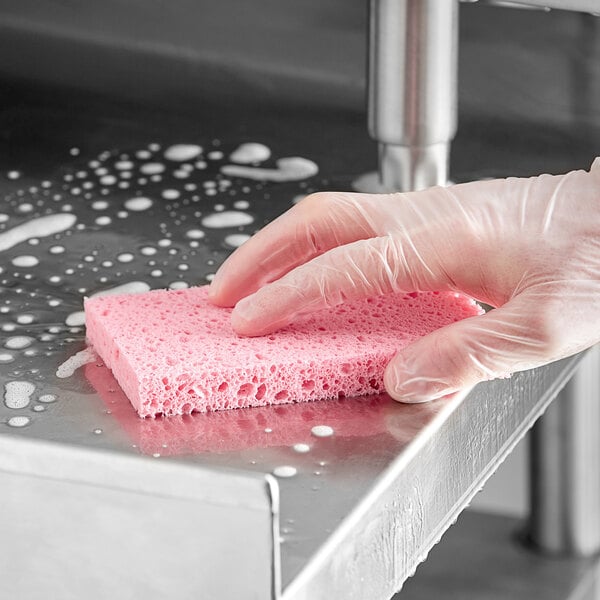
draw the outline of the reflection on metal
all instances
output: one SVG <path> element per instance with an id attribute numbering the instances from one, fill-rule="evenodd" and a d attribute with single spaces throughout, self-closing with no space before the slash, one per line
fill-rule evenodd
<path id="1" fill-rule="evenodd" d="M 596 347 L 585 356 L 575 374 L 533 429 L 531 440 L 531 510 L 529 535 L 533 544 L 541 550 L 549 553 L 573 555 L 591 555 L 600 551 L 600 348 Z"/>
<path id="2" fill-rule="evenodd" d="M 463 600 L 467 599 L 490 600 L 597 600 L 600 557 L 578 558 L 572 557 L 559 560 L 533 553 L 515 541 L 516 533 L 522 528 L 522 523 L 512 518 L 467 510 L 462 513 L 457 522 L 445 535 L 441 542 L 432 550 L 425 563 L 419 567 L 415 576 L 406 582 L 401 593 L 392 600 L 429 600 L 442 597 L 446 600 Z"/>
<path id="3" fill-rule="evenodd" d="M 373 480 L 369 490 L 358 499 L 353 508 L 321 548 L 312 556 L 306 554 L 306 565 L 284 591 L 284 600 L 308 600 L 342 597 L 349 600 L 388 599 L 413 572 L 471 499 L 549 403 L 572 373 L 577 361 L 576 356 L 537 370 L 515 375 L 511 380 L 494 381 L 477 387 L 464 399 L 449 400 L 441 413 L 416 435 L 402 453 L 393 458 L 386 470 Z M 411 419 L 398 426 L 397 434 L 404 438 L 411 429 Z M 282 552 L 285 583 L 286 549 L 284 544 Z"/>
<path id="4" fill-rule="evenodd" d="M 371 0 L 369 58 L 369 133 L 380 145 L 380 176 L 383 187 L 391 191 L 409 191 L 447 182 L 449 144 L 456 131 L 457 117 L 457 58 L 458 36 L 458 0 Z"/>

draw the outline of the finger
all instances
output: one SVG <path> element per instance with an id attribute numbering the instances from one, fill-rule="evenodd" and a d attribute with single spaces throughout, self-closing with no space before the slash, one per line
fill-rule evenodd
<path id="1" fill-rule="evenodd" d="M 422 255 L 412 241 L 391 236 L 384 236 L 359 241 L 336 248 L 296 268 L 275 282 L 263 287 L 253 294 L 239 301 L 232 314 L 232 325 L 235 331 L 242 335 L 263 335 L 285 326 L 299 315 L 338 305 L 347 300 L 355 300 L 395 292 L 430 291 L 452 289 L 453 283 L 444 268 L 437 268 L 435 261 Z M 448 249 L 445 259 L 453 252 Z"/>
<path id="2" fill-rule="evenodd" d="M 219 306 L 233 306 L 242 298 L 254 292 L 262 286 L 281 277 L 292 269 L 335 247 L 377 235 L 376 230 L 381 219 L 381 203 L 398 201 L 394 196 L 345 193 L 319 193 L 309 196 L 261 230 L 230 256 L 217 272 L 209 290 L 209 299 Z"/>
<path id="3" fill-rule="evenodd" d="M 481 316 L 469 318 L 452 324 L 427 335 L 405 348 L 390 361 L 384 374 L 384 384 L 388 393 L 398 401 L 413 403 L 436 399 L 472 386 L 481 381 L 510 376 L 514 372 L 536 367 L 567 354 L 560 346 L 560 335 L 555 335 L 557 318 L 535 306 L 528 294 L 524 293 L 501 307 Z"/>

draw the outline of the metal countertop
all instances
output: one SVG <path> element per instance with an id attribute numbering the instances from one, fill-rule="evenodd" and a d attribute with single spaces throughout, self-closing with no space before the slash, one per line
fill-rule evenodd
<path id="1" fill-rule="evenodd" d="M 49 214 L 75 215 L 77 224 L 49 237 L 42 231 L 0 252 L 0 407 L 1 538 L 14 541 L 1 546 L 0 588 L 10 597 L 43 597 L 44 586 L 59 586 L 63 597 L 103 597 L 119 589 L 159 597 L 178 585 L 178 598 L 386 598 L 397 591 L 571 374 L 577 358 L 476 387 L 470 394 L 421 405 L 399 405 L 385 395 L 151 420 L 139 420 L 108 370 L 95 360 L 79 367 L 69 377 L 56 377 L 57 368 L 85 348 L 84 329 L 77 322 L 83 296 L 135 281 L 153 288 L 206 282 L 231 249 L 226 235 L 249 234 L 288 208 L 296 198 L 316 189 L 349 189 L 355 176 L 374 166 L 373 146 L 365 140 L 362 115 L 274 110 L 270 107 L 206 107 L 203 119 L 175 118 L 129 106 L 109 106 L 64 94 L 48 107 L 31 91 L 6 101 L 0 116 L 1 192 L 0 245 L 6 232 Z M 242 142 L 266 143 L 274 155 L 265 165 L 285 156 L 303 156 L 319 164 L 319 175 L 299 182 L 269 183 L 238 179 L 220 186 L 219 169 Z M 182 170 L 162 157 L 166 147 L 181 143 L 201 145 L 206 166 Z M 243 200 L 254 223 L 231 228 L 202 228 L 198 220 L 212 212 L 237 210 Z M 137 195 L 153 200 L 150 210 L 125 210 L 127 200 Z M 141 171 L 142 165 L 157 162 L 168 166 L 155 181 Z M 334 434 L 319 438 L 311 431 L 315 425 L 330 425 Z M 465 157 L 458 179 L 476 178 Z M 273 476 L 282 465 L 297 469 L 292 477 Z M 14 392 L 7 383 L 25 382 Z M 37 265 L 23 260 L 22 256 L 35 256 Z M 203 236 L 187 234 L 201 228 Z"/>

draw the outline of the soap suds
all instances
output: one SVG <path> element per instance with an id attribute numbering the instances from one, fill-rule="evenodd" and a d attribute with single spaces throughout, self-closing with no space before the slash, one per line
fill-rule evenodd
<path id="1" fill-rule="evenodd" d="M 202 219 L 202 226 L 209 228 L 224 228 L 241 226 L 250 224 L 255 220 L 252 216 L 246 213 L 238 211 L 222 211 L 224 212 L 213 213 L 208 215 Z"/>
<path id="2" fill-rule="evenodd" d="M 237 165 L 225 165 L 221 168 L 221 172 L 226 175 L 234 177 L 244 178 L 261 181 L 286 182 L 299 181 L 313 176 L 318 173 L 318 166 L 311 160 L 300 157 L 288 157 L 276 160 L 277 169 L 273 169 L 261 168 Z"/>
<path id="3" fill-rule="evenodd" d="M 35 390 L 35 385 L 26 381 L 10 381 L 5 384 L 4 399 L 4 404 L 11 409 L 22 409 L 29 405 L 31 397 Z"/>
<path id="4" fill-rule="evenodd" d="M 56 375 L 59 378 L 66 378 L 72 376 L 75 371 L 82 366 L 97 360 L 97 354 L 90 348 L 85 348 L 69 358 L 57 368 Z"/>
<path id="5" fill-rule="evenodd" d="M 38 237 L 45 237 L 62 232 L 70 228 L 76 223 L 77 219 L 75 215 L 68 213 L 54 214 L 30 220 L 7 231 L 0 234 L 0 252 L 9 249 L 31 238 Z"/>
<path id="6" fill-rule="evenodd" d="M 242 144 L 235 150 L 231 154 L 229 158 L 231 161 L 242 164 L 249 164 L 263 162 L 269 159 L 271 155 L 271 152 L 269 148 L 263 144 L 250 142 Z"/>

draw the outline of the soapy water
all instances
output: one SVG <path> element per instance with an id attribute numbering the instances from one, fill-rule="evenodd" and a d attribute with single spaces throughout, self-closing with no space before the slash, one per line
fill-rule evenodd
<path id="1" fill-rule="evenodd" d="M 72 164 L 60 168 L 56 175 L 33 183 L 26 173 L 12 169 L 3 174 L 13 191 L 5 192 L 0 219 L 0 383 L 6 387 L 0 409 L 12 410 L 21 405 L 30 411 L 29 416 L 10 415 L 12 427 L 23 427 L 49 413 L 60 395 L 47 393 L 48 388 L 71 380 L 76 387 L 78 369 L 97 358 L 89 349 L 81 350 L 85 335 L 84 298 L 99 295 L 143 292 L 156 288 L 181 289 L 210 282 L 220 263 L 267 221 L 289 208 L 293 197 L 311 192 L 309 179 L 318 174 L 317 164 L 305 157 L 273 157 L 270 147 L 254 141 L 228 145 L 217 139 L 200 143 L 152 144 L 140 148 L 102 151 L 88 158 L 76 147 L 67 150 Z"/>

